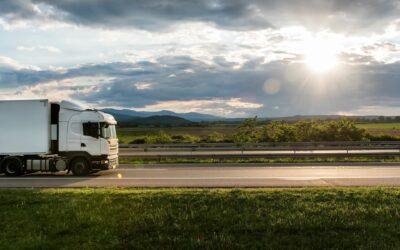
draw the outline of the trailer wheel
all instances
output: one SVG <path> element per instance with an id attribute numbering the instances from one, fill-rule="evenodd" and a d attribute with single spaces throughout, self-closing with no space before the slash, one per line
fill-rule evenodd
<path id="1" fill-rule="evenodd" d="M 16 157 L 9 157 L 5 159 L 4 160 L 2 164 L 2 169 L 7 176 L 19 176 L 23 174 L 24 172 L 24 165 L 21 159 L 20 159 Z"/>
<path id="2" fill-rule="evenodd" d="M 71 168 L 73 175 L 78 176 L 84 176 L 88 175 L 90 171 L 90 167 L 89 163 L 86 159 L 82 158 L 75 158 L 71 163 Z"/>

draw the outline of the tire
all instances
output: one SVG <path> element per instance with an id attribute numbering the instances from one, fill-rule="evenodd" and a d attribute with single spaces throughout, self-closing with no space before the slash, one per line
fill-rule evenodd
<path id="1" fill-rule="evenodd" d="M 87 160 L 83 158 L 75 158 L 71 163 L 71 168 L 73 175 L 78 176 L 85 176 L 89 174 L 91 169 L 88 160 Z"/>
<path id="2" fill-rule="evenodd" d="M 19 176 L 23 174 L 24 172 L 24 165 L 22 160 L 16 157 L 11 157 L 4 159 L 4 160 L 2 164 L 2 169 L 4 172 L 6 176 Z"/>

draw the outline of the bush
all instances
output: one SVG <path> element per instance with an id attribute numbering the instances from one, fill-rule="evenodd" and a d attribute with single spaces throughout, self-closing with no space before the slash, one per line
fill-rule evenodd
<path id="1" fill-rule="evenodd" d="M 171 137 L 173 141 L 173 142 L 178 143 L 195 143 L 200 141 L 200 139 L 199 137 L 187 134 L 180 134 L 178 135 L 174 135 Z"/>
<path id="2" fill-rule="evenodd" d="M 336 120 L 328 121 L 317 123 L 316 128 L 316 134 L 311 138 L 308 139 L 311 141 L 357 141 L 361 140 L 365 138 L 365 130 L 356 127 L 354 121 L 346 119 Z"/>
<path id="3" fill-rule="evenodd" d="M 211 143 L 224 142 L 225 140 L 225 136 L 223 134 L 216 132 L 214 132 L 210 134 L 205 137 L 202 141 L 204 142 Z"/>
<path id="4" fill-rule="evenodd" d="M 258 141 L 258 137 L 259 137 L 257 129 L 257 117 L 253 117 L 255 118 L 250 118 L 245 120 L 242 125 L 239 126 L 238 131 L 234 136 L 233 138 L 234 142 L 239 143 L 251 142 L 255 142 Z"/>
<path id="5" fill-rule="evenodd" d="M 289 124 L 282 122 L 271 122 L 271 123 L 264 126 L 262 128 L 260 132 L 258 141 L 263 142 L 285 142 L 294 141 L 296 137 L 295 128 L 295 127 Z"/>
<path id="6" fill-rule="evenodd" d="M 292 123 L 273 121 L 261 127 L 261 129 L 257 129 L 256 117 L 252 119 L 248 119 L 238 128 L 238 132 L 234 136 L 235 142 L 243 143 L 244 142 L 287 142 L 294 141 L 302 142 L 323 141 L 357 141 L 367 139 L 366 134 L 364 129 L 357 128 L 354 121 L 346 119 L 323 121 L 311 121 L 305 120 Z"/>
<path id="7" fill-rule="evenodd" d="M 160 130 L 157 134 L 153 135 L 152 135 L 145 137 L 145 143 L 150 144 L 168 143 L 172 143 L 173 141 L 170 135 L 166 134 L 165 132 Z"/>
<path id="8" fill-rule="evenodd" d="M 129 144 L 142 144 L 146 143 L 146 138 L 144 137 L 140 137 L 136 138 L 129 142 Z"/>

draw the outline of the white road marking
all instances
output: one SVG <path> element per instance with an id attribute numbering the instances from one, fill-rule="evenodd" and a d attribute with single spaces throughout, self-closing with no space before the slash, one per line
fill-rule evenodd
<path id="1" fill-rule="evenodd" d="M 121 171 L 167 171 L 170 169 L 156 168 L 158 169 L 154 168 L 137 168 L 131 169 L 123 168 L 119 168 L 121 169 L 116 169 L 114 170 Z"/>
<path id="2" fill-rule="evenodd" d="M 398 167 L 394 167 L 390 168 L 386 167 L 376 167 L 372 168 L 369 169 L 387 170 L 399 170 L 400 168 Z"/>

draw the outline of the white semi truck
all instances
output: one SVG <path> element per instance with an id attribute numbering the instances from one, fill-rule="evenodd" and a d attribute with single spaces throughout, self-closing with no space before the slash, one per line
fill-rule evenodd
<path id="1" fill-rule="evenodd" d="M 94 109 L 88 109 L 76 103 L 65 101 L 57 103 L 46 100 L 13 100 L 9 101 L 0 101 L 0 171 L 9 176 L 17 176 L 27 173 L 42 171 L 48 172 L 69 171 L 78 176 L 84 176 L 95 170 L 103 170 L 118 167 L 118 140 L 116 134 L 116 121 L 113 116 Z"/>

